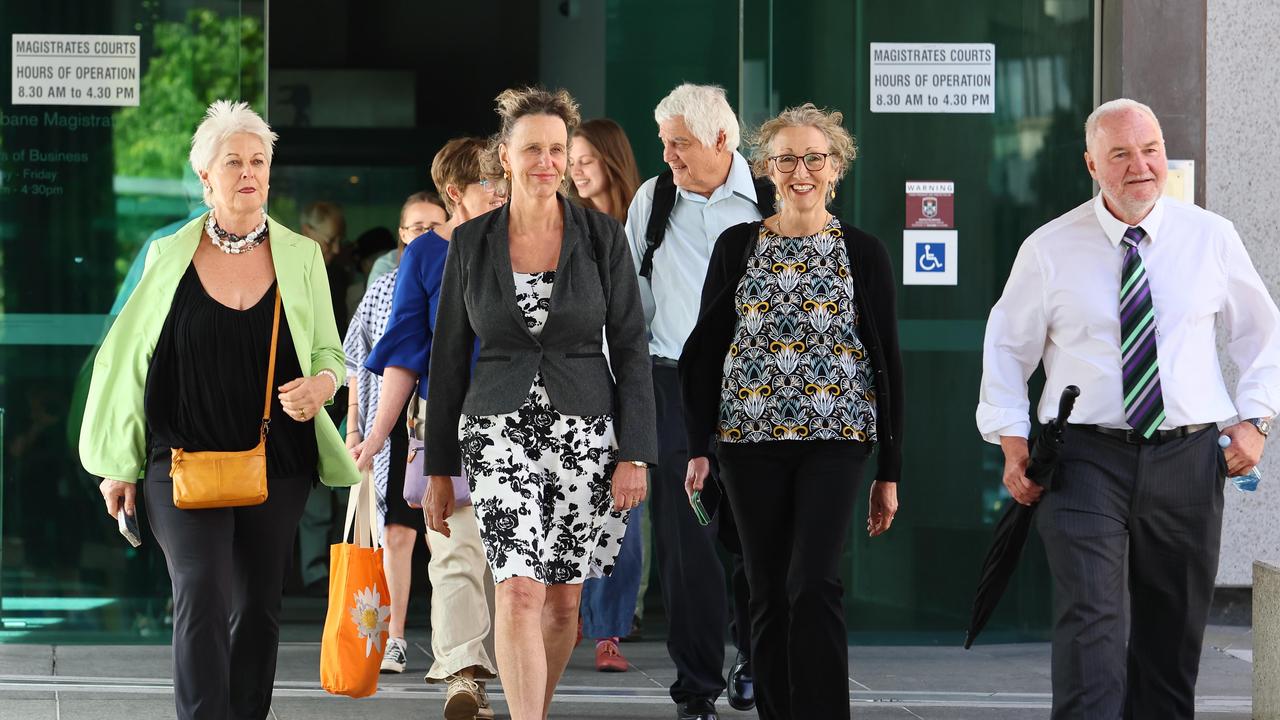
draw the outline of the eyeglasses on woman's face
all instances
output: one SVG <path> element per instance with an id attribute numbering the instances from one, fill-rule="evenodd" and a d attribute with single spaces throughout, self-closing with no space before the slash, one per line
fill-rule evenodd
<path id="1" fill-rule="evenodd" d="M 828 157 L 833 153 L 821 153 L 813 152 L 799 156 L 792 154 L 786 154 L 768 157 L 768 160 L 772 161 L 779 172 L 788 173 L 795 171 L 801 158 L 807 170 L 811 172 L 821 171 L 825 167 Z"/>
<path id="2" fill-rule="evenodd" d="M 509 191 L 506 183 L 502 181 L 483 179 L 477 182 L 485 192 L 498 199 L 505 199 Z"/>
<path id="3" fill-rule="evenodd" d="M 438 227 L 440 223 L 436 222 L 418 222 L 410 225 L 403 225 L 399 228 L 410 232 L 415 238 L 433 230 Z"/>

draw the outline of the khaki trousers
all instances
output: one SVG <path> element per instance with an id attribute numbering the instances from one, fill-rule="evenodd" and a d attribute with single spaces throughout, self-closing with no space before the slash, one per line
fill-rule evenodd
<path id="1" fill-rule="evenodd" d="M 496 677 L 493 643 L 494 586 L 472 505 L 456 508 L 447 521 L 451 532 L 450 538 L 427 529 L 427 542 L 431 553 L 428 570 L 432 588 L 431 617 L 431 648 L 435 661 L 425 679 L 429 682 L 440 682 L 468 667 L 476 667 L 476 680 Z"/>

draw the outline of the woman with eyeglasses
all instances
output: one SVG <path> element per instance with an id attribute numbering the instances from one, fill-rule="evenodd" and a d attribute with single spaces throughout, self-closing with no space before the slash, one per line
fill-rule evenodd
<path id="1" fill-rule="evenodd" d="M 880 446 L 866 529 L 873 538 L 889 530 L 896 512 L 903 428 L 903 382 L 895 309 L 895 280 L 887 252 L 881 241 L 834 216 L 827 207 L 856 153 L 853 137 L 841 126 L 842 114 L 807 104 L 786 110 L 759 128 L 753 165 L 756 176 L 768 176 L 778 190 L 778 214 L 727 229 L 717 240 L 704 286 L 698 322 L 684 347 L 680 368 L 690 453 L 716 439 L 721 481 L 733 506 L 743 547 L 752 616 L 752 655 L 758 713 L 763 720 L 849 717 L 848 663 L 840 564 L 865 463 L 873 448 Z M 689 460 L 685 490 L 700 492 L 710 469 L 706 455 Z"/>
<path id="2" fill-rule="evenodd" d="M 493 582 L 485 574 L 483 545 L 469 505 L 455 509 L 459 519 L 450 538 L 427 530 L 422 512 L 408 506 L 401 487 L 388 487 L 384 543 L 384 566 L 393 607 L 382 668 L 389 672 L 402 672 L 407 662 L 404 619 L 410 587 L 412 551 L 419 534 L 425 532 L 431 553 L 428 571 L 432 584 L 432 654 L 436 660 L 426 676 L 428 682 L 447 683 L 444 717 L 494 718 L 483 681 L 496 676 L 489 648 L 491 623 L 486 587 Z M 390 434 L 401 435 L 408 401 L 415 388 L 423 400 L 445 258 L 456 227 L 502 206 L 506 197 L 505 188 L 484 174 L 481 159 L 488 146 L 484 139 L 469 137 L 450 140 L 433 158 L 431 176 L 446 206 L 448 220 L 414 239 L 405 250 L 396 277 L 390 314 L 385 331 L 369 352 L 364 368 L 382 376 L 376 413 L 366 424 L 366 435 L 352 445 L 351 454 L 362 471 L 374 466 L 379 453 L 388 452 Z M 402 222 L 402 233 L 413 232 L 420 222 Z M 405 463 L 406 455 L 397 455 L 396 462 Z"/>
<path id="3" fill-rule="evenodd" d="M 412 240 L 444 224 L 449 219 L 444 203 L 435 192 L 423 191 L 410 196 L 402 208 L 398 230 L 399 242 L 397 248 L 378 257 L 370 268 L 368 282 L 369 287 L 380 277 L 398 267 L 404 251 Z"/>
<path id="4" fill-rule="evenodd" d="M 405 469 L 408 453 L 408 433 L 402 422 L 392 428 L 389 441 L 373 458 L 373 476 L 378 516 L 383 525 L 384 567 L 388 581 L 390 597 L 389 636 L 403 639 L 409 586 L 410 568 L 414 543 L 425 527 L 421 513 L 410 508 L 403 500 Z M 390 272 L 370 282 L 353 315 L 344 339 L 348 387 L 346 447 L 350 450 L 361 443 L 378 412 L 382 377 L 363 367 L 372 349 L 384 334 L 390 317 L 398 268 L 393 266 Z M 400 214 L 400 240 L 403 247 L 445 221 L 446 213 L 438 194 L 418 191 L 405 201 Z M 382 666 L 382 672 L 400 673 L 405 669 L 405 656 L 400 643 L 388 643 Z M 400 255 L 398 248 L 386 254 Z"/>

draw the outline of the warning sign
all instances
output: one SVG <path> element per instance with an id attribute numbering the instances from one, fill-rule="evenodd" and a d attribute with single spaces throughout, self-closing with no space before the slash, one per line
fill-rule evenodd
<path id="1" fill-rule="evenodd" d="M 906 217 L 904 227 L 908 229 L 951 229 L 955 227 L 954 214 L 954 182 L 930 181 L 907 181 L 906 186 Z"/>
<path id="2" fill-rule="evenodd" d="M 870 43 L 870 111 L 879 113 L 994 113 L 995 81 L 995 45 L 988 43 L 954 44 L 920 43 Z"/>
<path id="3" fill-rule="evenodd" d="M 12 81 L 11 104 L 21 105 L 137 106 L 139 102 L 140 72 L 140 50 L 139 35 L 80 35 L 14 34 L 12 38 Z"/>

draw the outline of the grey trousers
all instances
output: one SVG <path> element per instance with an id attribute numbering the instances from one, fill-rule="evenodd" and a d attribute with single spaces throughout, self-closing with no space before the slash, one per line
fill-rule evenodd
<path id="1" fill-rule="evenodd" d="M 270 713 L 278 646 L 281 597 L 292 554 L 293 539 L 311 484 L 311 477 L 273 478 L 268 479 L 268 499 L 259 506 L 184 511 L 173 506 L 168 454 L 154 456 L 148 466 L 143 493 L 149 523 L 165 555 L 173 591 L 173 643 L 176 716 L 182 720 L 260 720 Z"/>
<path id="2" fill-rule="evenodd" d="M 1044 496 L 1036 516 L 1054 580 L 1054 625 L 1052 658 L 1053 720 L 1192 720 L 1200 654 L 1218 565 L 1225 470 L 1215 428 L 1157 445 L 1134 445 L 1084 428 L 1067 429 L 1063 458 L 1051 491 Z M 1131 606 L 1126 643 L 1125 593 L 1127 588 Z"/>

